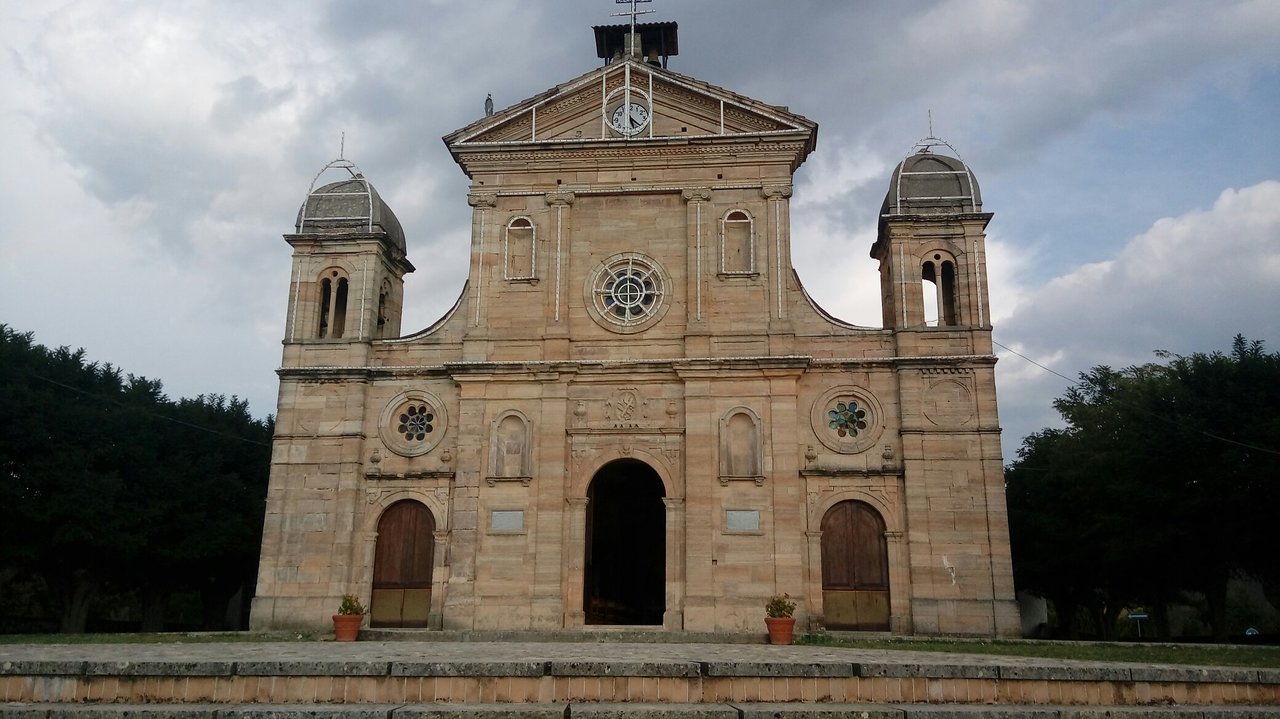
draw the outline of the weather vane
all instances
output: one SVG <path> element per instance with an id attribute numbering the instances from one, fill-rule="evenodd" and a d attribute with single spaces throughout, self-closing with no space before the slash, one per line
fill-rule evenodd
<path id="1" fill-rule="evenodd" d="M 637 10 L 635 6 L 639 3 L 645 3 L 653 1 L 651 0 L 615 0 L 615 4 L 630 4 L 631 10 L 617 13 L 612 13 L 611 16 L 630 16 L 630 33 L 635 34 L 636 18 L 637 15 L 654 13 L 654 10 Z"/>

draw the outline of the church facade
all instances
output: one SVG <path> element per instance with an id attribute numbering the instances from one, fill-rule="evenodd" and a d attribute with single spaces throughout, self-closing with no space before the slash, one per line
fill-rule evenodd
<path id="1" fill-rule="evenodd" d="M 447 135 L 444 142 L 471 183 L 470 271 L 454 308 L 428 329 L 402 335 L 403 276 L 413 270 L 403 229 L 372 185 L 349 161 L 332 163 L 346 178 L 310 190 L 288 242 L 294 248 L 277 421 L 253 628 L 322 628 L 347 593 L 367 603 L 372 626 L 522 630 L 641 625 L 669 631 L 762 632 L 765 602 L 774 594 L 790 594 L 802 627 L 991 636 L 1019 633 L 1008 542 L 984 248 L 987 222 L 977 182 L 965 164 L 927 144 L 892 173 L 872 254 L 879 261 L 883 328 L 856 327 L 831 316 L 811 301 L 790 265 L 790 208 L 794 174 L 815 147 L 817 125 L 800 115 L 666 69 L 677 47 L 674 22 L 595 28 L 603 66 Z"/>

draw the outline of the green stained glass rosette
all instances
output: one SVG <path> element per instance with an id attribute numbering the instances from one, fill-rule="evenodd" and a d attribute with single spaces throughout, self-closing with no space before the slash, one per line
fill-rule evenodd
<path id="1" fill-rule="evenodd" d="M 857 436 L 859 430 L 865 430 L 867 426 L 865 419 L 866 411 L 860 408 L 855 400 L 837 402 L 834 409 L 829 410 L 827 414 L 829 428 L 836 431 L 838 437 Z"/>

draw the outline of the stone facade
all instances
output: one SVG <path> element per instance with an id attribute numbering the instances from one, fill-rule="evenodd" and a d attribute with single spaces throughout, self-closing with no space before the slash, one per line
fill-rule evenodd
<path id="1" fill-rule="evenodd" d="M 310 191 L 289 241 L 294 251 L 275 443 L 253 627 L 321 629 L 346 593 L 372 603 L 374 623 L 459 629 L 540 629 L 640 623 L 674 631 L 760 632 L 764 603 L 774 593 L 790 593 L 802 626 L 883 629 L 905 634 L 1016 635 L 1019 631 L 1009 554 L 984 255 L 985 214 L 976 182 L 966 166 L 928 144 L 894 171 L 872 255 L 880 261 L 884 328 L 862 328 L 834 319 L 811 301 L 790 264 L 792 176 L 815 146 L 817 126 L 806 118 L 635 58 L 626 56 L 449 135 L 444 141 L 471 182 L 472 231 L 470 273 L 454 309 L 429 328 L 401 337 L 402 277 L 412 271 L 400 223 L 351 163 L 335 163 L 351 177 Z"/>

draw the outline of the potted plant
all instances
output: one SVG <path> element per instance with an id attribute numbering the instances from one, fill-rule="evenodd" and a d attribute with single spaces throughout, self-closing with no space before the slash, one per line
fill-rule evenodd
<path id="1" fill-rule="evenodd" d="M 793 614 L 796 607 L 796 602 L 791 600 L 788 593 L 772 596 L 766 604 L 766 624 L 768 628 L 770 643 L 788 645 L 792 643 L 795 621 Z"/>
<path id="2" fill-rule="evenodd" d="M 356 641 L 366 609 L 355 595 L 348 594 L 343 597 L 337 614 L 332 616 L 336 641 Z"/>

